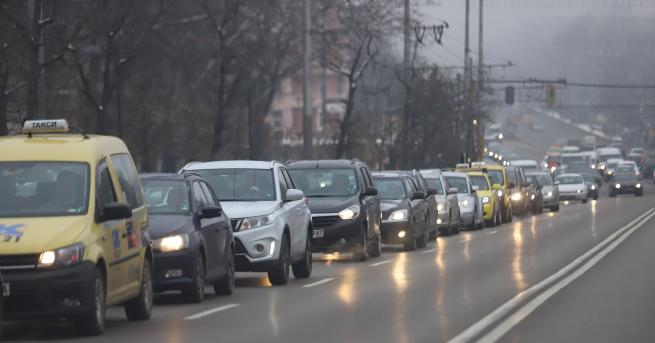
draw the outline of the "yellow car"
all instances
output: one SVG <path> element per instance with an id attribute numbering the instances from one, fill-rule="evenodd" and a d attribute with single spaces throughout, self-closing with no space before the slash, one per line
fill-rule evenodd
<path id="1" fill-rule="evenodd" d="M 473 162 L 469 168 L 465 167 L 457 168 L 457 170 L 463 172 L 476 171 L 485 173 L 488 177 L 491 183 L 491 187 L 496 193 L 500 206 L 500 215 L 502 223 L 507 223 L 513 221 L 513 215 L 509 177 L 506 169 L 504 166 L 492 164 L 487 164 L 483 162 Z"/>
<path id="2" fill-rule="evenodd" d="M 498 200 L 497 191 L 493 190 L 491 186 L 491 182 L 488 176 L 483 171 L 466 171 L 470 179 L 473 186 L 477 188 L 476 192 L 483 205 L 483 214 L 486 227 L 493 227 L 501 224 L 501 216 L 500 205 Z"/>
<path id="3" fill-rule="evenodd" d="M 26 121 L 23 131 L 24 135 L 0 138 L 0 251 L 0 269 L 3 275 L 3 317 L 8 320 L 67 318 L 74 321 L 88 334 L 100 334 L 105 328 L 106 306 L 122 304 L 129 320 L 145 320 L 151 317 L 152 303 L 152 254 L 147 233 L 148 221 L 141 185 L 136 169 L 126 146 L 120 139 L 103 136 L 89 136 L 69 128 L 65 120 Z"/>

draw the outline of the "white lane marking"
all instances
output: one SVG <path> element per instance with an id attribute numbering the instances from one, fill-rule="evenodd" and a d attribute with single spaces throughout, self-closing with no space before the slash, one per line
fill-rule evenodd
<path id="1" fill-rule="evenodd" d="M 479 335 L 490 327 L 494 323 L 502 318 L 518 307 L 523 300 L 532 296 L 574 269 L 581 264 L 588 258 L 631 227 L 655 211 L 655 207 L 647 211 L 611 235 L 603 241 L 569 264 L 547 278 L 518 294 L 508 301 L 461 333 L 448 341 L 450 343 L 468 342 Z"/>
<path id="2" fill-rule="evenodd" d="M 471 238 L 467 238 L 465 239 L 460 240 L 457 242 L 462 243 L 472 240 Z"/>
<path id="3" fill-rule="evenodd" d="M 302 286 L 302 288 L 309 288 L 317 286 L 330 282 L 334 280 L 334 278 L 326 278 L 316 282 L 308 284 Z"/>
<path id="4" fill-rule="evenodd" d="M 484 233 L 487 235 L 490 235 L 495 234 L 499 231 L 495 230 L 493 231 Z"/>
<path id="5" fill-rule="evenodd" d="M 432 248 L 421 252 L 423 254 L 431 253 L 432 252 L 436 250 L 436 248 Z"/>
<path id="6" fill-rule="evenodd" d="M 651 213 L 650 215 L 631 228 L 600 252 L 593 257 L 580 268 L 548 289 L 543 292 L 534 299 L 525 305 L 504 321 L 499 324 L 496 328 L 479 340 L 479 342 L 495 342 L 497 341 L 555 294 L 575 280 L 594 266 L 638 229 L 655 216 L 655 213 Z"/>
<path id="7" fill-rule="evenodd" d="M 389 263 L 393 262 L 393 260 L 386 260 L 384 261 L 383 261 L 375 263 L 369 265 L 370 267 L 374 267 Z"/>
<path id="8" fill-rule="evenodd" d="M 229 304 L 227 305 L 221 306 L 216 308 L 205 311 L 186 317 L 185 320 L 194 320 L 202 318 L 213 314 L 219 312 L 234 308 L 239 306 L 239 304 Z"/>

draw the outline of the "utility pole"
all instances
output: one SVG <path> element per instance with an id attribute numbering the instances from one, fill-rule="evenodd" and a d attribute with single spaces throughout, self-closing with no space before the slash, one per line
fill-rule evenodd
<path id="1" fill-rule="evenodd" d="M 324 63 L 321 69 L 320 81 L 321 105 L 320 115 L 317 119 L 317 131 L 323 131 L 323 126 L 324 120 L 327 110 L 327 84 L 326 86 L 327 78 L 327 68 Z M 321 33 L 325 31 L 325 18 L 326 12 L 324 9 L 320 14 L 320 20 L 319 24 Z M 325 60 L 326 56 L 326 51 L 324 41 L 321 41 L 320 50 L 321 60 Z"/>
<path id="2" fill-rule="evenodd" d="M 478 46 L 478 72 L 477 95 L 477 108 L 478 117 L 482 109 L 481 103 L 482 101 L 482 95 L 484 84 L 484 73 L 483 69 L 484 65 L 483 48 L 483 18 L 484 0 L 479 0 L 479 23 Z M 474 127 L 475 143 L 473 152 L 476 159 L 479 158 L 479 152 L 482 148 L 478 140 L 481 136 L 481 128 L 480 117 L 474 119 L 473 123 Z"/>
<path id="3" fill-rule="evenodd" d="M 467 139 L 466 140 L 466 152 L 467 158 L 471 158 L 473 149 L 472 144 L 473 143 L 472 124 L 473 119 L 471 113 L 470 89 L 471 83 L 471 68 L 470 57 L 469 26 L 470 0 L 466 0 L 465 5 L 465 44 L 464 61 L 465 65 L 464 72 L 464 119 Z"/>
<path id="4" fill-rule="evenodd" d="M 313 128 L 312 115 L 312 79 L 311 75 L 312 71 L 311 34 L 311 0 L 304 0 L 304 57 L 303 80 L 303 108 L 304 112 L 303 131 L 303 159 L 313 159 L 313 136 L 312 132 Z"/>
<path id="5" fill-rule="evenodd" d="M 403 150 L 407 151 L 409 147 L 410 136 L 409 138 L 410 126 L 409 100 L 410 94 L 410 64 L 411 44 L 410 37 L 411 31 L 410 24 L 410 0 L 404 0 L 404 44 L 403 67 L 403 80 L 406 92 L 404 104 L 403 123 L 403 132 L 402 136 Z M 409 161 L 408 154 L 402 154 L 401 162 L 403 167 L 406 167 Z"/>
<path id="6" fill-rule="evenodd" d="M 410 23 L 410 0 L 405 0 L 404 3 L 404 45 L 403 68 L 403 75 L 406 82 L 409 74 L 411 47 L 410 36 L 411 32 Z"/>

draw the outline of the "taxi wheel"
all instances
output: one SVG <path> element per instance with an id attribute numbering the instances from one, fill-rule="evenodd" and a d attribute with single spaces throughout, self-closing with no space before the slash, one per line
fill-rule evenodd
<path id="1" fill-rule="evenodd" d="M 225 276 L 214 284 L 214 292 L 218 295 L 229 295 L 233 294 L 235 286 L 235 267 L 234 252 L 231 246 L 228 255 L 227 272 Z"/>
<path id="2" fill-rule="evenodd" d="M 275 266 L 272 270 L 268 271 L 268 279 L 272 285 L 282 285 L 287 284 L 289 277 L 289 262 L 290 254 L 287 236 L 283 236 L 280 248 L 280 256 L 278 261 Z"/>
<path id="3" fill-rule="evenodd" d="M 182 296 L 190 302 L 194 303 L 198 303 L 204 301 L 205 277 L 205 265 L 200 251 L 196 260 L 196 264 L 194 274 L 194 279 L 192 284 L 187 286 L 182 292 Z"/>
<path id="4" fill-rule="evenodd" d="M 311 244 L 311 236 L 308 232 L 306 239 L 306 244 L 303 258 L 292 266 L 293 275 L 297 278 L 310 278 L 313 266 Z M 311 229 L 309 232 L 312 232 Z"/>
<path id="5" fill-rule="evenodd" d="M 106 302 L 105 281 L 102 272 L 96 268 L 95 273 L 95 278 L 93 284 L 92 299 L 90 299 L 91 307 L 88 312 L 81 316 L 79 320 L 79 323 L 81 330 L 90 335 L 99 335 L 105 330 Z"/>
<path id="6" fill-rule="evenodd" d="M 368 256 L 368 244 L 366 228 L 366 224 L 361 228 L 359 241 L 354 248 L 353 252 L 353 256 L 352 258 L 354 262 L 365 261 Z"/>
<path id="7" fill-rule="evenodd" d="M 143 271 L 140 294 L 137 297 L 127 302 L 124 307 L 127 318 L 131 321 L 148 320 L 152 315 L 153 298 L 152 271 L 149 260 L 145 258 L 144 263 Z"/>

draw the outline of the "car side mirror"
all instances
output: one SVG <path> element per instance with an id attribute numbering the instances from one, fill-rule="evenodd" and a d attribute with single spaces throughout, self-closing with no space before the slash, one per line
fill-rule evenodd
<path id="1" fill-rule="evenodd" d="M 132 210 L 129 204 L 123 203 L 114 202 L 109 204 L 103 208 L 103 213 L 100 217 L 100 221 L 102 222 L 116 220 L 128 219 L 132 217 Z"/>
<path id="2" fill-rule="evenodd" d="M 295 189 L 290 189 L 286 191 L 285 201 L 287 202 L 298 201 L 303 199 L 304 198 L 304 194 L 301 190 Z"/>
<path id="3" fill-rule="evenodd" d="M 435 194 L 437 194 L 437 190 L 433 188 L 428 188 L 427 192 L 427 196 L 437 195 Z"/>
<path id="4" fill-rule="evenodd" d="M 412 200 L 420 200 L 425 198 L 426 194 L 423 192 L 417 191 L 419 192 L 415 192 L 412 197 Z"/>
<path id="5" fill-rule="evenodd" d="M 477 193 L 475 192 L 479 191 L 479 186 L 472 186 L 472 192 L 470 193 Z"/>
<path id="6" fill-rule="evenodd" d="M 375 188 L 371 187 L 367 189 L 365 195 L 368 196 L 376 196 L 378 195 L 378 191 L 377 188 Z"/>
<path id="7" fill-rule="evenodd" d="M 447 194 L 449 195 L 453 195 L 458 193 L 458 192 L 457 188 L 453 187 L 447 190 Z"/>
<path id="8" fill-rule="evenodd" d="M 202 209 L 201 208 L 200 214 L 201 218 L 207 219 L 220 217 L 222 213 L 222 209 L 219 207 L 207 207 Z"/>
<path id="9" fill-rule="evenodd" d="M 538 191 L 541 191 L 543 189 L 543 185 L 538 185 L 537 188 Z"/>

